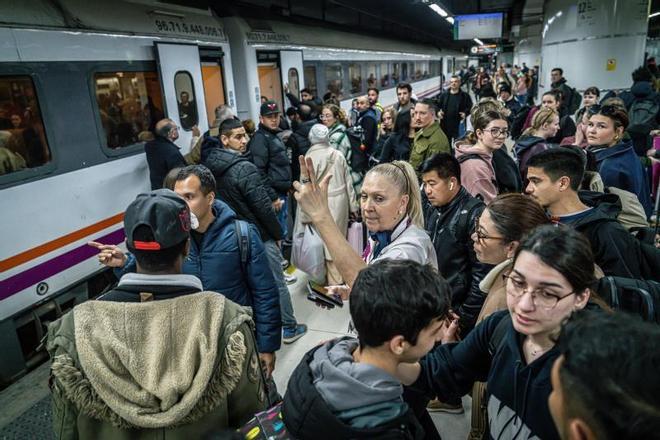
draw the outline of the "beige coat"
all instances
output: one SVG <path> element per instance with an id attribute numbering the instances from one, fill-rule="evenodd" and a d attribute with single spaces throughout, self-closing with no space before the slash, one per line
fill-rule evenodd
<path id="1" fill-rule="evenodd" d="M 315 144 L 308 151 L 305 157 L 313 160 L 316 176 L 319 181 L 328 174 L 332 175 L 328 190 L 328 203 L 332 217 L 342 233 L 346 235 L 349 217 L 349 212 L 358 212 L 358 207 L 348 164 L 342 153 L 335 149 L 329 144 Z M 298 207 L 294 232 L 301 230 L 303 224 L 311 223 L 311 219 Z M 325 247 L 325 260 L 333 260 L 326 246 Z"/>

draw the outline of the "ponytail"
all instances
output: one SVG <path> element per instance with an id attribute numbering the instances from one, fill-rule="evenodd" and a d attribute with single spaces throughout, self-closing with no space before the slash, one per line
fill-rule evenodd
<path id="1" fill-rule="evenodd" d="M 551 122 L 554 117 L 559 115 L 559 113 L 553 109 L 545 107 L 539 110 L 535 113 L 530 126 L 523 131 L 522 135 L 530 135 L 534 132 L 542 128 L 544 124 Z"/>

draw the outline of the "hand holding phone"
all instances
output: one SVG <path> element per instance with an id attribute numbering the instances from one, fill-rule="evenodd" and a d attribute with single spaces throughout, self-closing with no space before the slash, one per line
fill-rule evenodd
<path id="1" fill-rule="evenodd" d="M 343 302 L 340 294 L 336 293 L 330 293 L 326 288 L 312 284 L 311 282 L 307 282 L 308 293 L 307 298 L 312 301 L 323 307 L 330 309 L 337 307 L 343 307 Z"/>

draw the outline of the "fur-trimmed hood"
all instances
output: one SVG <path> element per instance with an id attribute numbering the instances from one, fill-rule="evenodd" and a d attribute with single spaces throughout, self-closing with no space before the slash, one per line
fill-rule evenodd
<path id="1" fill-rule="evenodd" d="M 53 360 L 51 368 L 53 376 L 65 397 L 70 400 L 80 413 L 123 429 L 136 428 L 160 428 L 178 426 L 194 422 L 222 403 L 237 385 L 247 361 L 245 334 L 240 329 L 243 323 L 251 323 L 249 314 L 217 293 L 204 292 L 177 297 L 173 299 L 135 303 L 100 301 L 90 301 L 80 305 L 50 326 L 47 347 Z"/>

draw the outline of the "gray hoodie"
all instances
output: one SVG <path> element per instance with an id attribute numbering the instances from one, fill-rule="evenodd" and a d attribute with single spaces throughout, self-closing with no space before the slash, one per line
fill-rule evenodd
<path id="1" fill-rule="evenodd" d="M 354 362 L 352 353 L 358 348 L 358 340 L 353 338 L 341 338 L 326 343 L 315 352 L 310 367 L 312 373 L 314 386 L 337 417 L 352 426 L 364 428 L 374 427 L 399 416 L 407 411 L 407 406 L 402 399 L 402 387 L 398 379 L 381 369 L 371 365 Z"/>

